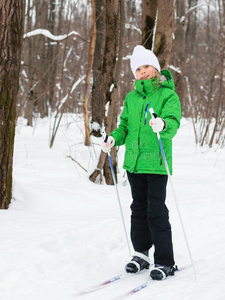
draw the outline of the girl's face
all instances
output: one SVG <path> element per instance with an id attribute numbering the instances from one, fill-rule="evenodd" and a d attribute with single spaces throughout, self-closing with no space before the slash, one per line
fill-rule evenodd
<path id="1" fill-rule="evenodd" d="M 135 73 L 137 80 L 140 80 L 151 79 L 155 77 L 156 77 L 157 72 L 155 68 L 149 65 L 143 65 L 138 68 L 137 69 Z"/>

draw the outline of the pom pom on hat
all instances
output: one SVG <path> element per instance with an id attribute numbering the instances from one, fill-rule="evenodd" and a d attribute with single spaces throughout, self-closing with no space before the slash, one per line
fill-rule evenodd
<path id="1" fill-rule="evenodd" d="M 160 74 L 161 70 L 160 65 L 158 60 L 154 53 L 150 50 L 140 45 L 136 45 L 134 49 L 132 54 L 130 58 L 130 65 L 135 78 L 136 78 L 135 73 L 138 67 L 142 66 L 143 65 L 148 65 L 153 66 Z"/>

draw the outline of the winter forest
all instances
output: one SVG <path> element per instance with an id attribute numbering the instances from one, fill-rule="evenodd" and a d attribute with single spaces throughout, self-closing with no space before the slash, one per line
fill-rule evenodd
<path id="1" fill-rule="evenodd" d="M 0 0 L 0 140 L 0 222 L 2 230 L 0 253 L 1 276 L 4 288 L 0 292 L 0 298 L 4 300 L 15 300 L 126 299 L 114 298 L 115 292 L 80 296 L 78 287 L 110 278 L 118 272 L 115 261 L 124 265 L 126 248 L 116 201 L 115 188 L 107 154 L 101 151 L 100 146 L 103 137 L 117 127 L 126 94 L 133 89 L 135 80 L 130 68 L 130 56 L 135 45 L 142 45 L 154 52 L 158 58 L 162 69 L 167 69 L 172 73 L 177 93 L 180 99 L 182 110 L 182 125 L 175 145 L 176 159 L 175 185 L 181 205 L 191 239 L 196 269 L 203 278 L 195 285 L 189 281 L 192 276 L 191 268 L 177 276 L 172 287 L 166 283 L 160 292 L 168 292 L 168 298 L 158 294 L 159 284 L 153 285 L 152 294 L 154 300 L 181 299 L 219 300 L 224 298 L 223 266 L 225 262 L 223 253 L 225 245 L 222 236 L 225 229 L 222 198 L 224 194 L 225 100 L 225 0 L 42 0 Z M 124 147 L 114 147 L 111 151 L 112 163 L 121 196 L 125 200 L 122 204 L 128 229 L 130 197 L 126 174 L 122 168 Z M 178 262 L 189 266 L 184 242 L 178 242 L 183 231 L 174 232 L 176 242 Z M 218 277 L 207 277 L 214 269 L 210 264 L 204 271 L 207 256 L 219 266 Z M 175 227 L 179 224 L 173 202 L 168 200 Z M 135 298 L 143 300 L 149 299 L 147 290 Z M 97 263 L 97 267 L 86 260 L 89 254 L 92 261 Z M 139 284 L 134 278 L 130 288 Z M 143 274 L 139 279 L 140 285 L 144 279 Z M 186 192 L 186 182 L 191 184 Z M 107 263 L 112 271 L 107 273 Z M 186 297 L 185 291 L 189 291 L 190 297 Z M 123 292 L 122 284 L 117 290 Z M 209 243 L 207 236 L 213 237 Z"/>
<path id="2" fill-rule="evenodd" d="M 177 92 L 180 97 L 183 116 L 192 118 L 196 144 L 203 144 L 224 146 L 224 74 L 225 20 L 224 16 L 225 2 L 221 0 L 209 1 L 198 0 L 166 1 L 149 0 L 137 1 L 69 1 L 65 0 L 57 1 L 27 1 L 18 4 L 8 1 L 1 5 L 1 12 L 8 25 L 1 35 L 1 46 L 4 48 L 5 36 L 10 35 L 10 26 L 19 33 L 11 36 L 12 43 L 21 46 L 13 49 L 8 60 L 17 60 L 17 67 L 15 71 L 19 78 L 13 78 L 14 84 L 8 87 L 8 92 L 15 96 L 19 84 L 18 99 L 5 100 L 5 95 L 3 89 L 0 94 L 1 108 L 5 106 L 4 101 L 8 101 L 14 112 L 4 116 L 5 121 L 0 134 L 1 146 L 4 150 L 1 159 L 3 169 L 2 188 L 6 180 L 10 190 L 10 174 L 3 170 L 10 169 L 13 144 L 13 128 L 18 117 L 23 116 L 27 121 L 27 126 L 35 127 L 38 119 L 47 117 L 52 120 L 49 135 L 49 148 L 53 147 L 63 114 L 78 114 L 83 117 L 84 145 L 91 146 L 91 136 L 100 137 L 104 131 L 109 134 L 116 126 L 125 95 L 131 90 L 133 79 L 129 64 L 129 56 L 135 45 L 142 44 L 147 48 L 152 49 L 158 57 L 162 68 L 169 68 L 173 75 Z M 108 185 L 113 183 L 107 158 L 103 153 L 99 158 L 98 167 L 90 176 L 90 180 L 95 181 L 98 176 L 103 177 L 99 169 L 103 170 Z M 11 196 L 10 191 L 5 187 L 6 198 L 1 200 L 1 207 L 7 207 Z M 14 29 L 15 23 L 10 18 L 10 14 L 14 9 L 18 15 L 18 29 Z M 1 87 L 10 79 L 3 74 L 8 68 L 2 64 Z M 115 148 L 112 152 L 113 165 L 116 172 L 117 166 L 117 154 Z M 4 137 L 7 126 L 12 127 L 8 136 Z M 1 61 L 7 55 L 2 49 Z M 12 7 L 6 11 L 9 15 L 2 13 L 8 6 Z M 21 54 L 21 67 L 18 61 Z M 13 63 L 5 60 L 5 64 Z"/>

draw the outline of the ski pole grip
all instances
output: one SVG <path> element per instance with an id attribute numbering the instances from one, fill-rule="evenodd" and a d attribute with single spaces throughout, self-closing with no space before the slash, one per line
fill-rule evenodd
<path id="1" fill-rule="evenodd" d="M 107 143 L 108 137 L 108 135 L 106 135 L 104 141 L 104 143 Z"/>
<path id="2" fill-rule="evenodd" d="M 153 119 L 154 117 L 154 119 L 157 118 L 157 116 L 154 112 L 154 109 L 152 108 L 150 108 L 149 111 Z"/>

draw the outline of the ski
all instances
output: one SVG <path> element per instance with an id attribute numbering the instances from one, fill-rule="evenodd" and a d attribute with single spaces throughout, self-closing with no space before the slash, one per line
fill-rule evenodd
<path id="1" fill-rule="evenodd" d="M 151 281 L 150 278 L 149 280 L 136 287 L 132 289 L 127 292 L 124 293 L 120 295 L 115 297 L 116 298 L 110 299 L 113 300 L 117 300 L 125 298 L 123 297 L 131 296 L 139 292 L 145 288 L 148 287 L 148 286 Z"/>
<path id="2" fill-rule="evenodd" d="M 132 275 L 126 273 L 122 273 L 122 274 L 117 275 L 100 283 L 96 284 L 92 286 L 86 287 L 78 290 L 82 293 L 90 293 L 96 291 L 100 289 L 107 288 L 105 287 L 111 286 L 111 284 L 115 283 L 122 280 L 123 279 L 128 278 Z"/>
<path id="3" fill-rule="evenodd" d="M 81 294 L 91 293 L 104 288 L 111 286 L 116 283 L 126 279 L 132 278 L 136 276 L 138 276 L 138 274 L 142 274 L 146 271 L 148 271 L 147 268 L 146 270 L 142 270 L 140 273 L 136 274 L 128 273 L 124 272 L 111 278 L 104 281 L 91 286 L 86 287 L 82 288 L 77 288 Z"/>
<path id="4" fill-rule="evenodd" d="M 124 293 L 119 295 L 112 299 L 110 300 L 119 300 L 129 296 L 131 296 L 141 291 L 147 287 L 148 287 L 148 286 L 152 281 L 153 280 L 149 277 L 150 278 L 146 281 L 145 281 L 141 284 L 128 291 Z M 184 269 L 186 267 L 183 267 L 178 269 L 175 271 L 178 272 Z M 168 276 L 166 280 L 168 280 L 174 277 L 172 276 Z"/>
<path id="5" fill-rule="evenodd" d="M 138 276 L 138 274 L 129 274 L 124 272 L 111 278 L 107 280 L 102 282 L 95 285 L 80 289 L 76 289 L 82 294 L 85 294 L 94 292 L 101 289 L 111 286 L 112 286 L 112 284 L 119 282 L 122 280 L 130 278 L 134 276 Z M 148 276 L 149 279 L 145 278 L 145 280 L 139 285 L 124 293 L 119 295 L 112 299 L 110 300 L 117 300 L 122 299 L 129 296 L 133 295 L 141 291 L 147 287 L 152 281 L 152 279 Z M 186 269 L 187 265 L 186 267 L 182 267 L 176 270 L 176 272 L 180 272 L 181 270 Z M 173 278 L 173 276 L 169 276 L 166 280 Z M 143 271 L 145 271 L 144 269 L 141 273 L 143 274 Z"/>

